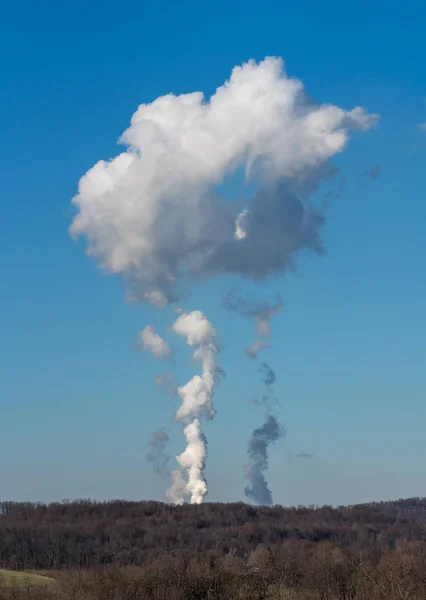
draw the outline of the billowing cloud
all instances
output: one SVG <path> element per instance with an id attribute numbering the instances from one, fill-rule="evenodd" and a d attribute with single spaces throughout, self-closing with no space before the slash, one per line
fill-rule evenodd
<path id="1" fill-rule="evenodd" d="M 332 105 L 315 103 L 305 95 L 302 82 L 286 75 L 282 59 L 270 57 L 259 63 L 251 61 L 233 69 L 231 76 L 208 101 L 201 92 L 178 95 L 168 94 L 138 108 L 120 141 L 126 146 L 125 151 L 109 161 L 101 160 L 81 178 L 77 196 L 72 200 L 77 212 L 70 229 L 72 236 L 84 236 L 88 254 L 95 257 L 106 271 L 120 275 L 126 283 L 130 297 L 163 306 L 178 296 L 185 281 L 231 272 L 255 280 L 293 269 L 295 255 L 299 250 L 322 251 L 320 232 L 324 221 L 322 210 L 312 205 L 310 197 L 330 171 L 327 162 L 345 148 L 351 130 L 367 130 L 378 120 L 376 115 L 368 114 L 358 107 L 348 111 Z M 239 171 L 243 171 L 254 192 L 244 206 L 225 200 L 218 187 Z"/>

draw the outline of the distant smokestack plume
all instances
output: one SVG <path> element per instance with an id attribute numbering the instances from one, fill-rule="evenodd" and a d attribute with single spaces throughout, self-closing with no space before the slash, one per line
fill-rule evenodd
<path id="1" fill-rule="evenodd" d="M 233 275 L 258 283 L 294 271 L 296 257 L 302 252 L 321 254 L 323 250 L 321 234 L 325 219 L 325 205 L 313 201 L 314 194 L 334 172 L 330 160 L 344 150 L 352 131 L 367 131 L 378 121 L 378 115 L 369 114 L 359 107 L 347 111 L 331 104 L 314 102 L 305 92 L 301 81 L 286 75 L 282 58 L 268 57 L 258 63 L 252 60 L 234 68 L 229 79 L 208 99 L 199 91 L 176 96 L 171 93 L 139 106 L 120 140 L 125 150 L 110 160 L 100 160 L 79 180 L 78 191 L 72 202 L 76 212 L 69 233 L 86 241 L 87 254 L 96 259 L 104 271 L 118 276 L 125 283 L 127 300 L 145 302 L 163 308 L 182 298 L 194 283 L 223 275 Z M 214 336 L 209 340 L 210 325 L 201 312 L 196 312 L 179 316 L 173 328 L 195 348 L 194 357 L 202 362 L 202 372 L 178 390 L 182 403 L 175 418 L 184 424 L 187 446 L 172 477 L 171 500 L 183 502 L 187 494 L 193 503 L 203 501 L 206 491 L 203 473 L 206 447 L 200 428 L 200 417 L 212 418 L 215 413 L 212 401 L 214 384 L 217 373 L 215 362 L 217 347 Z M 266 345 L 271 317 L 282 308 L 278 301 L 273 307 L 235 308 L 237 312 L 254 318 L 259 339 L 249 346 L 247 354 L 254 358 Z M 170 346 L 149 326 L 141 332 L 141 346 L 158 358 L 170 357 Z M 243 174 L 251 196 L 241 205 L 239 192 L 224 202 L 222 184 Z"/>
<path id="2" fill-rule="evenodd" d="M 201 361 L 202 365 L 202 375 L 195 375 L 186 385 L 178 387 L 178 393 L 182 401 L 181 405 L 176 413 L 176 420 L 187 424 L 184 431 L 187 441 L 187 446 L 184 452 L 176 458 L 180 467 L 186 474 L 186 482 L 185 491 L 189 495 L 191 503 L 196 504 L 202 503 L 207 491 L 207 485 L 203 474 L 207 452 L 207 442 L 201 431 L 199 417 L 204 416 L 209 419 L 213 418 L 216 412 L 213 406 L 213 393 L 218 370 L 216 363 L 216 356 L 218 349 L 215 330 L 202 312 L 194 311 L 190 313 L 182 313 L 172 326 L 173 331 L 186 339 L 188 345 L 195 347 L 193 357 Z M 174 503 L 183 503 L 185 496 L 182 492 L 182 478 L 175 472 L 167 495 Z"/>
<path id="3" fill-rule="evenodd" d="M 155 473 L 164 478 L 170 476 L 170 470 L 169 466 L 170 456 L 166 451 L 169 440 L 168 434 L 163 430 L 158 430 L 153 432 L 148 443 L 149 447 L 149 451 L 146 456 L 147 460 L 151 463 Z"/>
<path id="4" fill-rule="evenodd" d="M 248 445 L 249 466 L 244 476 L 249 479 L 252 485 L 245 487 L 245 495 L 256 503 L 268 505 L 272 505 L 272 496 L 265 476 L 268 466 L 268 449 L 269 445 L 277 440 L 284 434 L 284 430 L 275 417 L 270 414 L 271 406 L 271 402 L 273 399 L 273 385 L 276 379 L 275 373 L 266 362 L 262 362 L 258 368 L 267 391 L 263 395 L 261 401 L 257 400 L 251 401 L 266 406 L 267 412 L 266 422 L 261 427 L 254 429 Z"/>
<path id="5" fill-rule="evenodd" d="M 245 476 L 251 482 L 245 489 L 245 496 L 259 505 L 265 505 L 269 506 L 273 504 L 272 497 L 265 475 L 268 468 L 268 447 L 284 435 L 284 430 L 273 415 L 269 415 L 262 426 L 254 430 L 248 445 L 249 464 Z"/>
<path id="6" fill-rule="evenodd" d="M 184 452 L 176 458 L 180 466 L 187 471 L 188 477 L 188 482 L 186 485 L 186 489 L 190 496 L 190 500 L 191 504 L 201 504 L 207 492 L 207 484 L 205 480 L 203 472 L 207 455 L 207 442 L 205 437 L 201 431 L 199 419 L 195 419 L 185 427 L 184 434 L 187 440 L 187 446 Z"/>

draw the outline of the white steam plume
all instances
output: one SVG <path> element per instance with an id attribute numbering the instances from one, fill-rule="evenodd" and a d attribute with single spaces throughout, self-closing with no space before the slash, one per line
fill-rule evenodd
<path id="1" fill-rule="evenodd" d="M 203 474 L 207 452 L 207 442 L 201 430 L 199 416 L 205 416 L 210 419 L 216 414 L 213 405 L 213 396 L 215 380 L 218 371 L 215 360 L 218 349 L 215 330 L 202 312 L 198 311 L 181 314 L 172 326 L 173 332 L 185 338 L 188 344 L 195 347 L 193 357 L 202 361 L 202 376 L 196 374 L 186 385 L 178 387 L 178 393 L 182 401 L 181 405 L 176 413 L 176 420 L 187 424 L 184 431 L 187 441 L 186 450 L 176 458 L 181 469 L 186 472 L 187 480 L 185 491 L 190 497 L 190 502 L 196 504 L 202 503 L 207 491 L 207 485 Z M 167 493 L 168 497 L 175 503 L 181 503 L 185 497 L 182 493 L 182 477 L 175 471 L 172 477 L 172 483 Z"/>
<path id="2" fill-rule="evenodd" d="M 186 450 L 176 458 L 181 468 L 187 471 L 188 475 L 188 481 L 186 489 L 190 496 L 190 500 L 192 504 L 198 504 L 202 503 L 207 492 L 207 485 L 203 473 L 207 452 L 207 443 L 205 437 L 201 431 L 199 419 L 195 419 L 185 427 L 184 432 L 187 442 Z"/>
<path id="3" fill-rule="evenodd" d="M 182 400 L 182 403 L 176 414 L 177 420 L 185 422 L 194 417 L 204 415 L 211 419 L 216 414 L 213 405 L 213 390 L 217 373 L 216 356 L 218 349 L 215 330 L 201 311 L 194 311 L 190 313 L 182 313 L 171 327 L 175 333 L 186 338 L 188 345 L 196 347 L 193 357 L 202 361 L 202 376 L 196 375 L 185 385 L 178 388 L 178 393 Z"/>
<path id="4" fill-rule="evenodd" d="M 184 477 L 180 470 L 174 470 L 171 474 L 171 483 L 169 487 L 166 492 L 166 497 L 174 504 L 182 505 L 185 501 L 188 494 L 187 489 L 187 482 Z"/>
<path id="5" fill-rule="evenodd" d="M 377 115 L 368 114 L 358 107 L 348 111 L 332 105 L 315 103 L 305 95 L 302 82 L 286 75 L 281 58 L 270 57 L 258 63 L 252 60 L 233 69 L 231 76 L 207 102 L 200 91 L 177 96 L 170 94 L 139 106 L 121 140 L 128 149 L 109 161 L 101 160 L 80 179 L 78 193 L 73 200 L 77 213 L 70 228 L 71 235 L 86 237 L 89 254 L 97 258 L 104 270 L 123 276 L 132 299 L 147 300 L 162 307 L 180 294 L 182 281 L 225 273 L 234 273 L 256 280 L 283 273 L 293 267 L 295 253 L 302 249 L 321 252 L 320 230 L 324 220 L 323 215 L 309 202 L 309 197 L 329 173 L 326 162 L 345 148 L 351 130 L 368 130 L 377 120 Z M 255 191 L 243 209 L 232 202 L 225 202 L 216 188 L 228 177 L 242 169 Z"/>
<path id="6" fill-rule="evenodd" d="M 168 342 L 155 332 L 154 326 L 147 326 L 139 333 L 139 337 L 142 348 L 145 351 L 149 351 L 155 358 L 162 359 L 167 358 L 171 355 L 171 351 Z"/>

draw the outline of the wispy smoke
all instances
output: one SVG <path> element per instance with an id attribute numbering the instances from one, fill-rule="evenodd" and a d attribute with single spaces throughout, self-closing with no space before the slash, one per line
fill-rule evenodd
<path id="1" fill-rule="evenodd" d="M 164 393 L 171 396 L 177 393 L 177 386 L 174 379 L 173 375 L 170 371 L 165 373 L 160 373 L 155 377 L 154 384 L 160 388 Z"/>
<path id="2" fill-rule="evenodd" d="M 374 165 L 368 169 L 363 172 L 362 175 L 371 179 L 372 181 L 376 181 L 379 176 L 380 176 L 381 172 L 382 169 L 380 165 Z"/>
<path id="3" fill-rule="evenodd" d="M 304 460 L 304 459 L 308 460 L 313 459 L 314 455 L 313 453 L 310 453 L 303 451 L 296 453 L 292 450 L 288 452 L 287 457 L 289 460 L 294 459 L 300 459 Z"/>
<path id="4" fill-rule="evenodd" d="M 170 456 L 166 451 L 169 440 L 168 434 L 163 430 L 158 430 L 153 432 L 148 443 L 149 447 L 149 451 L 146 456 L 147 459 L 152 465 L 154 472 L 162 477 L 167 478 L 170 474 L 170 470 L 169 466 Z"/>
<path id="5" fill-rule="evenodd" d="M 265 341 L 258 339 L 251 343 L 246 349 L 246 354 L 251 358 L 257 358 L 259 353 L 262 349 L 268 348 L 269 346 Z"/>
<path id="6" fill-rule="evenodd" d="M 253 318 L 255 319 L 257 333 L 265 338 L 271 334 L 271 327 L 270 322 L 272 317 L 281 311 L 283 304 L 282 298 L 277 295 L 275 302 L 271 304 L 252 300 L 246 297 L 238 296 L 231 292 L 224 297 L 223 303 L 226 308 L 242 316 Z"/>
<path id="7" fill-rule="evenodd" d="M 259 398 L 252 398 L 250 401 L 251 404 L 263 405 L 267 410 L 268 415 L 270 413 L 272 403 L 279 404 L 278 400 L 273 396 L 273 384 L 275 383 L 276 377 L 275 372 L 271 368 L 266 362 L 262 362 L 259 367 L 258 371 L 259 371 L 262 377 L 262 381 L 265 386 L 265 391 L 259 400 Z"/>
<path id="8" fill-rule="evenodd" d="M 274 383 L 276 379 L 276 377 L 275 373 L 271 368 L 266 362 L 262 362 L 260 366 L 259 367 L 259 372 L 261 373 L 263 382 L 267 387 L 271 387 Z"/>
<path id="9" fill-rule="evenodd" d="M 186 339 L 188 345 L 195 347 L 194 358 L 200 360 L 202 364 L 202 375 L 195 375 L 186 385 L 178 387 L 178 393 L 182 401 L 180 406 L 176 413 L 176 420 L 187 424 L 184 431 L 187 442 L 187 446 L 184 452 L 176 458 L 181 469 L 186 473 L 187 481 L 183 492 L 182 483 L 183 475 L 173 474 L 172 482 L 167 494 L 172 501 L 179 504 L 183 502 L 187 493 L 190 497 L 190 502 L 196 504 L 202 503 L 207 491 L 207 486 L 204 476 L 204 470 L 207 453 L 207 442 L 201 430 L 199 417 L 204 416 L 210 419 L 214 417 L 216 411 L 213 406 L 213 395 L 215 382 L 218 371 L 216 363 L 216 356 L 218 349 L 215 330 L 202 312 L 194 311 L 190 313 L 182 313 L 172 326 L 173 331 Z"/>
<path id="10" fill-rule="evenodd" d="M 313 454 L 312 453 L 308 453 L 304 451 L 299 451 L 295 456 L 295 458 L 300 459 L 311 459 L 313 458 Z"/>
<path id="11" fill-rule="evenodd" d="M 274 416 L 269 415 L 262 426 L 254 430 L 248 445 L 249 465 L 246 471 L 245 477 L 251 482 L 245 489 L 245 496 L 259 505 L 272 505 L 272 495 L 265 477 L 265 473 L 268 468 L 268 447 L 284 435 L 284 431 L 282 427 Z"/>
<path id="12" fill-rule="evenodd" d="M 270 304 L 251 300 L 245 297 L 237 296 L 232 293 L 228 293 L 224 298 L 223 303 L 226 308 L 242 316 L 253 318 L 255 321 L 257 334 L 263 338 L 268 337 L 271 333 L 271 321 L 272 317 L 280 312 L 283 305 L 282 298 L 278 295 L 274 303 Z M 263 339 L 257 339 L 246 348 L 246 354 L 251 358 L 257 358 L 261 350 L 268 347 L 268 343 Z"/>
<path id="13" fill-rule="evenodd" d="M 145 351 L 149 351 L 156 358 L 160 359 L 167 358 L 171 355 L 171 351 L 168 342 L 155 332 L 154 326 L 147 326 L 139 333 L 139 337 L 142 348 Z"/>

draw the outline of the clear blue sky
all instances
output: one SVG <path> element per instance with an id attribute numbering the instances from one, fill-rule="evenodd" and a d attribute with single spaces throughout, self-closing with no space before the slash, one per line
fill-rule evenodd
<path id="1" fill-rule="evenodd" d="M 153 387 L 152 379 L 162 366 L 134 351 L 136 332 L 151 322 L 164 332 L 172 317 L 147 306 L 126 304 L 120 281 L 100 274 L 95 264 L 85 257 L 82 244 L 74 244 L 66 233 L 72 217 L 70 202 L 80 176 L 98 160 L 116 155 L 116 142 L 137 106 L 165 93 L 202 90 L 208 95 L 227 78 L 234 64 L 276 54 L 284 58 L 289 74 L 301 78 L 311 96 L 349 109 L 358 104 L 382 115 L 378 130 L 355 138 L 338 161 L 347 180 L 342 196 L 330 204 L 324 235 L 327 255 L 300 261 L 298 273 L 270 287 L 284 296 L 284 311 L 275 319 L 271 346 L 264 356 L 277 372 L 276 394 L 282 403 L 277 412 L 287 428 L 287 436 L 271 453 L 270 484 L 277 504 L 345 503 L 425 495 L 426 421 L 425 401 L 426 379 L 425 179 L 426 137 L 417 126 L 426 120 L 426 45 L 423 40 L 426 9 L 420 0 L 387 6 L 377 0 L 348 5 L 340 2 L 217 1 L 213 3 L 182 2 L 33 2 L 19 0 L 2 6 L 0 23 L 1 243 L 0 346 L 0 494 L 3 498 L 45 500 L 80 497 L 161 499 L 166 485 L 155 477 L 144 458 L 149 433 L 166 423 L 171 436 L 171 453 L 180 452 L 183 440 L 180 426 L 170 422 L 176 404 Z M 263 419 L 261 410 L 247 403 L 258 383 L 255 365 L 245 358 L 243 349 L 253 338 L 252 324 L 227 314 L 219 304 L 227 282 L 217 280 L 195 291 L 187 306 L 205 311 L 219 332 L 224 349 L 219 362 L 228 374 L 216 395 L 217 418 L 206 427 L 209 441 L 209 500 L 243 500 L 245 449 L 251 429 Z M 183 344 L 169 336 L 180 355 L 171 368 L 182 383 L 194 372 Z M 313 460 L 287 460 L 289 450 L 315 453 Z M 383 170 L 375 182 L 360 174 L 377 163 Z"/>

